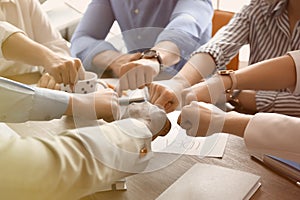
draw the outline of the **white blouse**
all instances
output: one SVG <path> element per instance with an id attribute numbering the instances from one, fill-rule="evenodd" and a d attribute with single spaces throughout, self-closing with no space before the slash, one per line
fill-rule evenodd
<path id="1" fill-rule="evenodd" d="M 70 55 L 67 43 L 56 29 L 52 27 L 49 20 L 47 15 L 42 9 L 40 4 L 38 0 L 0 0 L 0 41 L 1 43 L 8 37 L 15 32 L 21 31 L 25 33 L 28 37 L 41 44 L 44 45 L 54 51 L 64 55 Z M 31 72 L 39 71 L 40 69 L 35 66 L 27 65 L 11 61 L 4 59 L 1 51 L 0 56 L 0 76 L 9 76 Z"/>

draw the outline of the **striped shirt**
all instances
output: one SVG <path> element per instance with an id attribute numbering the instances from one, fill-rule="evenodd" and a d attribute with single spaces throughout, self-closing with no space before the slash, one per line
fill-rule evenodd
<path id="1" fill-rule="evenodd" d="M 288 0 L 280 0 L 274 4 L 269 4 L 264 0 L 252 0 L 249 5 L 244 6 L 232 19 L 227 26 L 222 27 L 213 38 L 209 42 L 198 49 L 197 52 L 205 52 L 211 54 L 214 58 L 218 69 L 223 69 L 226 65 L 239 51 L 242 46 L 248 44 L 250 45 L 250 51 L 249 64 L 251 64 L 264 60 L 284 55 L 289 51 L 300 49 L 300 25 L 299 20 L 296 24 L 292 34 L 290 33 L 289 22 L 287 7 Z M 300 117 L 300 96 L 295 96 L 292 94 L 285 91 L 257 91 L 256 96 L 256 104 L 258 112 L 275 112 Z"/>

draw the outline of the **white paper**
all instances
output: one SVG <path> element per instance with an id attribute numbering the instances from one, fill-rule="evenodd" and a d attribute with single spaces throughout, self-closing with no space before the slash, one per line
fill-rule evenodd
<path id="1" fill-rule="evenodd" d="M 222 157 L 225 149 L 228 137 L 228 134 L 222 133 L 217 133 L 207 137 L 194 137 L 186 135 L 186 131 L 177 124 L 177 120 L 180 113 L 180 111 L 175 111 L 168 114 L 168 117 L 171 122 L 172 127 L 169 133 L 165 136 L 160 136 L 155 139 L 152 143 L 152 151 L 157 152 L 172 153 L 177 154 L 196 155 L 204 157 Z"/>

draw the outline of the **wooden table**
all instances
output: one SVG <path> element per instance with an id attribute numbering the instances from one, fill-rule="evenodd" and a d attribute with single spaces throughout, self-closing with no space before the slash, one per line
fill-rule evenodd
<path id="1" fill-rule="evenodd" d="M 273 200 L 295 200 L 300 198 L 300 188 L 293 183 L 270 170 L 255 160 L 251 159 L 244 144 L 243 139 L 230 134 L 223 158 L 222 159 L 214 158 L 200 158 L 196 156 L 188 156 L 186 155 L 178 157 L 173 163 L 166 167 L 156 171 L 132 176 L 127 178 L 127 191 L 120 191 L 96 193 L 81 200 L 107 200 L 152 200 L 156 198 L 194 164 L 199 162 L 204 163 L 223 166 L 256 174 L 260 176 L 262 185 L 258 191 L 254 195 L 252 199 Z M 69 117 L 63 117 L 62 119 L 47 121 L 49 122 L 28 122 L 20 124 L 8 124 L 9 126 L 22 135 L 42 135 L 46 137 L 52 134 L 56 134 L 65 129 L 70 128 L 74 128 L 73 119 Z M 160 154 L 157 155 L 162 159 L 173 156 L 170 154 Z"/>

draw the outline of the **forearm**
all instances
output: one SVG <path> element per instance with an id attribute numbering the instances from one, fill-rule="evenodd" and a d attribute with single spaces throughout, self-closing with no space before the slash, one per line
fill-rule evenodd
<path id="1" fill-rule="evenodd" d="M 106 50 L 96 55 L 93 59 L 92 64 L 98 68 L 102 69 L 104 71 L 108 69 L 111 69 L 110 65 L 114 62 L 113 61 L 120 57 L 122 54 L 122 53 L 112 50 Z"/>
<path id="2" fill-rule="evenodd" d="M 32 40 L 22 33 L 17 32 L 11 35 L 3 42 L 2 46 L 2 50 L 4 58 L 8 60 L 12 60 L 24 63 L 31 65 L 42 66 L 48 65 L 47 60 L 48 57 L 51 56 L 55 57 L 55 52 L 54 54 L 51 50 L 44 46 L 39 44 Z"/>
<path id="3" fill-rule="evenodd" d="M 258 90 L 272 90 L 288 88 L 294 88 L 296 83 L 296 70 L 295 65 L 293 60 L 290 56 L 286 55 L 284 56 L 264 61 L 242 69 L 236 71 L 237 87 L 236 89 L 240 89 L 245 90 L 245 89 Z"/>
<path id="4" fill-rule="evenodd" d="M 223 132 L 233 134 L 238 136 L 243 137 L 244 135 L 245 130 L 249 122 L 252 117 L 252 115 L 248 115 L 239 113 L 233 111 L 231 112 L 225 113 L 226 117 L 225 118 L 225 122 L 223 128 Z"/>
<path id="5" fill-rule="evenodd" d="M 162 64 L 165 66 L 172 66 L 176 64 L 180 61 L 180 51 L 176 44 L 173 43 L 169 41 L 162 41 L 155 45 L 152 49 L 158 51 L 162 59 Z"/>
<path id="6" fill-rule="evenodd" d="M 188 81 L 190 85 L 191 86 L 201 81 L 202 79 L 207 77 L 213 73 L 216 67 L 213 59 L 209 54 L 203 53 L 198 53 L 194 55 L 193 55 L 180 71 L 175 77 L 179 76 L 180 77 Z"/>

